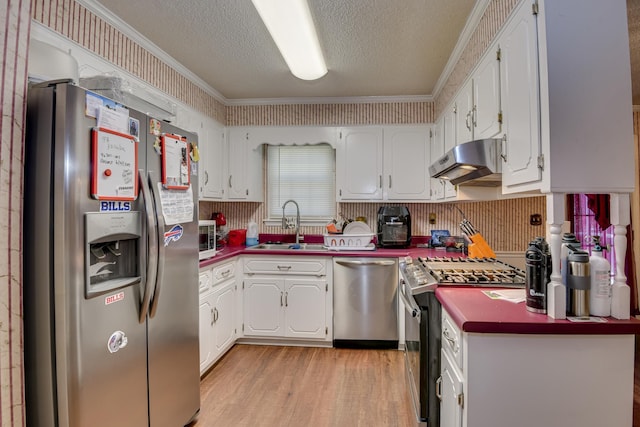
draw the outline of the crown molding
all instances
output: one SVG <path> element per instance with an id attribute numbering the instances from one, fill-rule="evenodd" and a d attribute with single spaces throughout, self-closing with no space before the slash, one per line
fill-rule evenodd
<path id="1" fill-rule="evenodd" d="M 451 54 L 447 63 L 436 83 L 433 90 L 432 95 L 434 99 L 438 97 L 440 93 L 459 60 L 473 33 L 476 29 L 488 6 L 491 0 L 477 0 L 458 39 L 455 47 Z"/>
<path id="2" fill-rule="evenodd" d="M 89 10 L 101 19 L 108 23 L 145 49 L 173 68 L 193 83 L 222 103 L 226 105 L 229 101 L 214 88 L 207 83 L 159 47 L 124 21 L 95 0 L 75 0 L 80 4 Z"/>

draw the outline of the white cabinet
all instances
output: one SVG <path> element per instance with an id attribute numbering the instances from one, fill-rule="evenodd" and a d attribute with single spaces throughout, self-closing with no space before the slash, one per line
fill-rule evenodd
<path id="1" fill-rule="evenodd" d="M 430 134 L 430 151 L 432 162 L 437 161 L 444 153 L 444 143 L 443 139 L 444 131 L 443 122 L 444 124 L 443 116 L 434 126 Z M 431 178 L 431 200 L 434 201 L 443 200 L 445 196 L 445 183 L 443 179 L 439 178 Z"/>
<path id="2" fill-rule="evenodd" d="M 497 38 L 503 57 L 503 113 L 506 139 L 503 150 L 503 193 L 537 190 L 546 193 L 628 193 L 634 190 L 634 158 L 631 106 L 631 81 L 629 71 L 628 27 L 625 2 L 603 2 L 596 0 L 581 2 L 532 1 L 528 0 L 520 3 Z"/>
<path id="3" fill-rule="evenodd" d="M 473 106 L 472 111 L 473 139 L 481 139 L 494 137 L 500 134 L 502 125 L 500 89 L 500 82 L 501 78 L 500 69 L 500 60 L 501 54 L 499 50 L 491 49 L 483 58 L 473 74 Z"/>
<path id="4" fill-rule="evenodd" d="M 227 192 L 225 199 L 230 200 L 252 201 L 259 202 L 263 201 L 262 187 L 263 165 L 263 150 L 261 145 L 256 145 L 252 144 L 252 130 L 247 128 L 237 127 L 230 127 L 228 130 L 228 138 L 226 142 L 226 151 L 227 167 L 225 177 L 225 183 Z"/>
<path id="5" fill-rule="evenodd" d="M 443 112 L 442 120 L 443 154 L 446 153 L 457 145 L 456 143 L 457 133 L 456 124 L 457 110 L 455 105 L 451 105 Z M 444 199 L 456 198 L 456 187 L 447 180 L 443 180 L 444 192 Z"/>
<path id="6" fill-rule="evenodd" d="M 342 128 L 339 132 L 338 146 L 336 152 L 336 187 L 338 200 L 382 200 L 383 148 L 383 130 L 379 127 L 357 127 L 355 128 Z"/>
<path id="7" fill-rule="evenodd" d="M 430 178 L 428 172 L 428 167 L 430 162 L 429 127 L 421 126 L 388 126 L 383 129 L 384 144 L 383 179 L 383 199 L 388 200 L 428 200 L 430 193 Z"/>
<path id="8" fill-rule="evenodd" d="M 307 340 L 332 341 L 331 326 L 332 313 L 330 283 L 327 274 L 327 258 L 285 257 L 261 257 L 244 258 L 244 271 L 245 277 L 243 281 L 244 313 L 243 333 L 245 337 L 271 337 Z"/>
<path id="9" fill-rule="evenodd" d="M 200 154 L 199 169 L 199 194 L 200 200 L 215 200 L 224 198 L 224 163 L 225 131 L 223 126 L 211 119 L 205 119 L 200 123 L 199 141 L 198 145 Z"/>
<path id="10" fill-rule="evenodd" d="M 530 8 L 521 7 L 511 19 L 504 29 L 499 41 L 501 53 L 501 92 L 503 111 L 504 131 L 502 151 L 503 157 L 503 192 L 510 192 L 510 187 L 540 181 L 542 169 L 538 166 L 541 161 L 538 71 L 537 39 L 536 32 L 536 17 Z"/>
<path id="11" fill-rule="evenodd" d="M 452 108 L 453 112 L 452 119 L 454 123 L 455 133 L 452 137 L 453 143 L 450 147 L 474 140 L 473 134 L 474 110 L 474 83 L 472 78 L 469 78 L 457 95 Z"/>
<path id="12" fill-rule="evenodd" d="M 437 384 L 437 392 L 441 399 L 440 426 L 464 427 L 505 426 L 533 427 L 544 426 L 579 426 L 584 427 L 615 426 L 627 426 L 632 424 L 632 412 L 634 335 L 598 334 L 563 334 L 491 333 L 461 331 L 443 306 L 442 314 L 441 355 L 441 375 Z M 471 325 L 475 321 L 464 313 L 462 317 L 468 319 Z"/>
<path id="13" fill-rule="evenodd" d="M 199 319 L 200 354 L 200 373 L 202 374 L 234 344 L 237 335 L 236 322 L 237 286 L 234 273 L 235 269 L 235 261 L 231 261 L 201 269 L 200 274 L 200 296 Z"/>
<path id="14" fill-rule="evenodd" d="M 459 368 L 456 366 L 448 352 L 443 349 L 441 351 L 441 376 L 439 380 L 440 396 L 441 400 L 440 423 L 440 427 L 462 427 L 463 405 L 464 401 L 463 388 L 463 378 Z"/>
<path id="15" fill-rule="evenodd" d="M 440 426 L 445 427 L 463 427 L 463 412 L 465 396 L 463 388 L 464 384 L 463 367 L 463 348 L 462 335 L 459 329 L 445 310 L 442 311 L 441 352 L 441 373 L 440 377 L 437 381 L 437 394 L 440 399 Z"/>
<path id="16" fill-rule="evenodd" d="M 356 200 L 376 201 L 391 200 L 397 201 L 406 200 L 428 200 L 430 196 L 430 179 L 428 173 L 428 167 L 430 163 L 429 126 L 398 126 L 368 127 L 341 128 L 338 132 L 338 145 L 336 153 L 336 179 L 337 199 L 341 201 Z"/>
<path id="17" fill-rule="evenodd" d="M 500 102 L 500 52 L 491 48 L 485 55 L 459 92 L 455 100 L 455 129 L 456 133 L 455 140 L 457 145 L 474 140 L 494 137 L 500 133 L 501 127 Z"/>

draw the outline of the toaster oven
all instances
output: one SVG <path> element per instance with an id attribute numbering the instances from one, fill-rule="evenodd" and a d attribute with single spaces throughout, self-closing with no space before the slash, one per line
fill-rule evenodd
<path id="1" fill-rule="evenodd" d="M 216 222 L 213 220 L 200 220 L 198 226 L 199 224 L 199 258 L 200 260 L 212 257 L 216 254 Z"/>

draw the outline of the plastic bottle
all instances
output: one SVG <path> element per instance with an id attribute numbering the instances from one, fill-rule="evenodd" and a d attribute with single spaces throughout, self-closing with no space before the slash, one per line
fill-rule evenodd
<path id="1" fill-rule="evenodd" d="M 255 221 L 250 221 L 248 224 L 246 236 L 246 246 L 254 246 L 258 244 L 258 227 Z"/>
<path id="2" fill-rule="evenodd" d="M 568 314 L 569 314 L 571 305 L 573 301 L 573 295 L 571 291 L 567 286 L 568 257 L 569 252 L 580 249 L 580 244 L 574 233 L 564 233 L 562 237 L 560 256 L 560 266 L 561 280 L 566 289 L 565 302 L 566 300 L 565 306 Z"/>
<path id="3" fill-rule="evenodd" d="M 592 254 L 589 260 L 591 273 L 590 296 L 590 314 L 596 316 L 602 316 L 600 317 L 610 316 L 611 312 L 612 291 L 610 274 L 611 268 L 609 261 L 602 256 L 602 248 L 599 241 L 599 236 L 593 236 L 594 247 L 592 250 Z"/>

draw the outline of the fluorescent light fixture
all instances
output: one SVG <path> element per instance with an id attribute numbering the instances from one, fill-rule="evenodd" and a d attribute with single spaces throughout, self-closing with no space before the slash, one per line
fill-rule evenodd
<path id="1" fill-rule="evenodd" d="M 303 80 L 315 80 L 325 75 L 327 70 L 309 8 L 306 0 L 251 0 L 276 44 L 293 75 Z"/>

